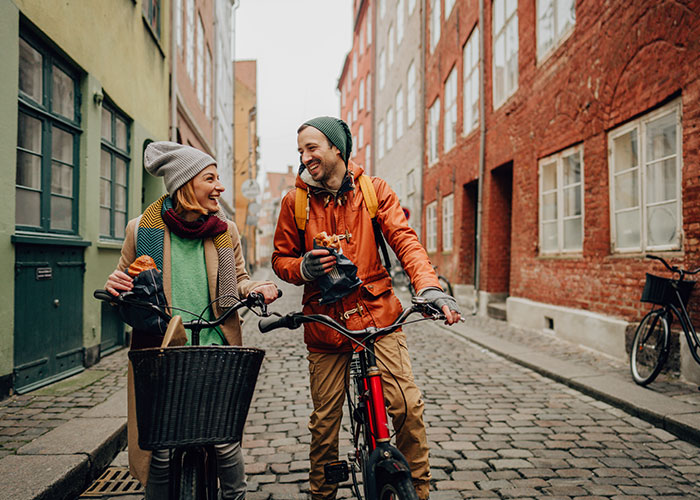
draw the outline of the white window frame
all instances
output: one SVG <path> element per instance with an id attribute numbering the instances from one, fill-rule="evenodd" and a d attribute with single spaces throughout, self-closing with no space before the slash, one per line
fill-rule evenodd
<path id="1" fill-rule="evenodd" d="M 367 38 L 366 42 L 366 46 L 368 49 L 372 42 L 372 34 L 371 9 L 367 9 L 366 33 Z"/>
<path id="2" fill-rule="evenodd" d="M 204 52 L 205 48 L 204 33 L 204 25 L 200 14 L 198 17 L 198 23 L 196 39 L 196 93 L 198 101 L 203 108 L 204 102 L 204 77 L 205 73 L 204 62 Z"/>
<path id="3" fill-rule="evenodd" d="M 371 85 L 371 81 L 372 75 L 368 74 L 366 78 L 366 94 L 367 92 L 365 103 L 366 110 L 369 111 L 371 110 L 371 94 L 372 90 Z"/>
<path id="4" fill-rule="evenodd" d="M 386 75 L 386 53 L 384 49 L 382 49 L 379 56 L 379 76 L 378 74 L 379 82 L 379 90 L 383 89 L 385 83 Z"/>
<path id="5" fill-rule="evenodd" d="M 518 11 L 517 0 L 493 0 L 493 43 L 492 47 L 493 53 L 493 66 L 492 70 L 493 80 L 493 104 L 494 110 L 501 106 L 517 90 L 519 77 L 518 58 L 519 45 L 518 34 Z M 502 83 L 499 78 L 498 62 L 499 58 L 499 43 L 503 44 L 503 52 Z M 509 74 L 509 67 L 513 68 L 513 74 Z M 513 8 L 509 15 L 508 8 Z"/>
<path id="6" fill-rule="evenodd" d="M 402 41 L 404 33 L 404 25 L 405 21 L 404 16 L 404 4 L 403 0 L 397 0 L 396 9 L 396 35 L 397 45 L 399 45 Z"/>
<path id="7" fill-rule="evenodd" d="M 449 17 L 453 9 L 455 4 L 455 0 L 445 0 L 445 19 L 447 20 Z"/>
<path id="8" fill-rule="evenodd" d="M 380 18 L 384 17 L 384 16 L 386 12 L 386 0 L 379 0 L 379 4 Z"/>
<path id="9" fill-rule="evenodd" d="M 366 40 L 364 31 L 365 29 L 364 24 L 360 27 L 359 42 L 359 55 L 363 55 L 365 47 L 365 40 Z"/>
<path id="10" fill-rule="evenodd" d="M 366 148 L 365 149 L 365 170 L 368 175 L 371 171 L 371 144 L 367 144 Z"/>
<path id="11" fill-rule="evenodd" d="M 479 121 L 479 102 L 480 97 L 479 72 L 479 27 L 476 26 L 469 37 L 463 49 L 463 69 L 464 73 L 463 82 L 463 135 L 467 135 L 478 127 Z"/>
<path id="12" fill-rule="evenodd" d="M 354 123 L 357 119 L 358 115 L 358 101 L 357 96 L 353 101 L 352 111 L 353 115 L 353 121 Z"/>
<path id="13" fill-rule="evenodd" d="M 384 121 L 380 120 L 377 125 L 377 154 L 379 159 L 383 158 L 384 154 L 385 144 L 385 128 Z"/>
<path id="14" fill-rule="evenodd" d="M 352 65 L 352 76 L 353 82 L 357 77 L 357 68 L 358 64 L 357 57 L 357 52 L 353 52 Z"/>
<path id="15" fill-rule="evenodd" d="M 454 242 L 454 196 L 452 193 L 442 198 L 442 249 L 445 253 L 453 250 Z"/>
<path id="16" fill-rule="evenodd" d="M 445 99 L 444 104 L 445 108 L 443 118 L 444 131 L 443 142 L 444 152 L 450 151 L 456 145 L 457 135 L 457 65 L 455 65 L 450 72 L 445 83 L 444 93 Z"/>
<path id="17" fill-rule="evenodd" d="M 574 30 L 576 22 L 575 7 L 575 0 L 536 0 L 536 23 L 537 55 L 538 61 L 542 61 L 548 58 L 571 34 Z M 543 35 L 543 31 L 545 24 L 549 24 L 552 33 L 550 38 L 545 41 Z M 567 16 L 567 19 L 562 19 L 563 11 L 567 8 L 567 3 L 573 11 L 573 18 Z"/>
<path id="18" fill-rule="evenodd" d="M 176 46 L 178 50 L 178 54 L 182 50 L 183 42 L 183 32 L 182 25 L 183 11 L 182 0 L 173 0 L 173 7 L 175 15 L 174 28 L 176 35 Z"/>
<path id="19" fill-rule="evenodd" d="M 432 52 L 437 44 L 441 36 L 440 31 L 441 25 L 440 0 L 431 0 L 430 5 L 430 41 L 429 39 L 430 47 L 430 52 Z"/>
<path id="20" fill-rule="evenodd" d="M 431 166 L 437 162 L 439 158 L 438 147 L 438 141 L 440 118 L 440 98 L 437 97 L 429 109 L 428 141 L 428 166 Z"/>
<path id="21" fill-rule="evenodd" d="M 195 80 L 195 44 L 196 30 L 194 0 L 186 0 L 186 16 L 185 20 L 186 26 L 185 55 L 187 75 L 192 83 L 194 84 Z"/>
<path id="22" fill-rule="evenodd" d="M 417 83 L 417 79 L 414 61 L 411 61 L 407 73 L 407 126 L 410 127 L 416 120 Z"/>
<path id="23" fill-rule="evenodd" d="M 387 62 L 389 67 L 394 64 L 395 48 L 395 32 L 393 24 L 389 28 L 387 36 L 387 42 L 388 58 Z"/>
<path id="24" fill-rule="evenodd" d="M 393 147 L 394 141 L 394 114 L 393 109 L 391 106 L 387 109 L 386 116 L 386 150 L 389 151 Z"/>
<path id="25" fill-rule="evenodd" d="M 426 205 L 425 215 L 426 241 L 426 251 L 429 253 L 433 253 L 437 251 L 437 201 L 434 201 Z"/>
<path id="26" fill-rule="evenodd" d="M 682 171 L 683 165 L 682 150 L 682 108 L 680 100 L 676 100 L 668 104 L 614 130 L 609 133 L 608 145 L 609 165 L 611 246 L 614 253 L 679 250 L 682 248 L 683 236 L 682 201 Z M 647 135 L 649 123 L 675 113 L 676 136 L 675 153 L 675 199 L 654 203 L 648 203 L 648 166 L 661 160 L 649 162 L 647 158 L 648 154 L 646 148 L 648 139 Z M 617 178 L 627 173 L 636 174 L 637 183 L 639 245 L 623 247 L 618 245 L 616 216 L 626 209 L 617 210 L 615 196 Z M 649 209 L 666 203 L 675 202 L 675 214 L 676 220 L 675 241 L 664 245 L 654 245 L 649 242 L 648 217 Z M 637 131 L 637 166 L 616 172 L 615 139 L 635 130 Z M 662 160 L 669 160 L 674 156 L 668 156 Z"/>
<path id="27" fill-rule="evenodd" d="M 365 80 L 361 78 L 359 86 L 359 109 L 364 109 L 365 93 Z"/>
<path id="28" fill-rule="evenodd" d="M 363 124 L 360 124 L 358 131 L 358 139 L 356 148 L 358 150 L 362 148 L 364 144 L 364 128 Z"/>
<path id="29" fill-rule="evenodd" d="M 404 105 L 403 90 L 400 86 L 395 96 L 396 122 L 396 136 L 397 140 L 403 135 L 404 131 Z"/>
<path id="30" fill-rule="evenodd" d="M 416 4 L 416 0 L 408 0 L 408 5 L 407 3 L 409 17 L 413 12 L 414 11 Z"/>
<path id="31" fill-rule="evenodd" d="M 539 238 L 539 251 L 541 255 L 551 255 L 575 253 L 580 254 L 583 246 L 585 213 L 584 191 L 585 181 L 584 154 L 583 145 L 575 146 L 541 159 L 538 163 L 539 199 L 539 220 L 538 224 Z M 564 159 L 568 158 L 578 154 L 581 168 L 579 181 L 564 185 Z M 565 222 L 580 220 L 580 246 L 567 247 L 564 242 Z M 566 191 L 577 190 L 581 205 L 579 214 L 565 216 Z M 544 225 L 556 226 L 557 243 L 555 248 L 545 248 L 544 235 Z M 545 190 L 543 173 L 544 167 L 554 164 L 556 178 L 555 185 L 552 189 Z M 550 219 L 545 219 L 545 208 L 544 197 L 553 195 L 556 204 L 554 217 Z"/>

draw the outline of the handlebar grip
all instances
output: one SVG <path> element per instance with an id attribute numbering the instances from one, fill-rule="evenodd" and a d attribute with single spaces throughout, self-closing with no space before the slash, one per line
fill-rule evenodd
<path id="1" fill-rule="evenodd" d="M 93 292 L 93 294 L 94 298 L 105 301 L 106 302 L 116 302 L 117 298 L 110 293 L 103 289 L 98 289 Z"/>
<path id="2" fill-rule="evenodd" d="M 299 324 L 298 323 L 293 316 L 289 315 L 284 316 L 280 317 L 269 316 L 271 317 L 262 318 L 258 323 L 259 330 L 263 333 L 266 333 L 273 330 L 281 328 L 293 329 L 298 328 Z"/>
<path id="3" fill-rule="evenodd" d="M 278 288 L 277 290 L 278 292 L 277 296 L 278 298 L 282 297 L 283 293 L 281 289 Z"/>

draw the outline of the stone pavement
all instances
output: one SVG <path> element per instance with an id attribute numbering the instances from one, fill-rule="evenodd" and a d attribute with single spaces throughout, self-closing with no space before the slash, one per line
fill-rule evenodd
<path id="1" fill-rule="evenodd" d="M 626 364 L 545 335 L 484 318 L 471 318 L 453 329 L 427 322 L 407 329 L 416 380 L 424 394 L 434 482 L 432 500 L 555 496 L 561 498 L 700 498 L 700 454 L 694 444 L 700 435 L 700 398 L 697 387 L 668 378 L 643 389 L 632 384 Z M 126 350 L 106 357 L 84 373 L 27 395 L 10 397 L 0 403 L 0 498 L 26 499 L 35 498 L 76 498 L 124 446 Z M 267 350 L 250 413 L 244 442 L 251 499 L 307 499 L 307 421 L 310 410 L 305 353 L 300 331 L 259 334 L 255 321 L 245 321 L 246 343 Z M 285 295 L 273 309 L 284 312 L 298 309 L 299 290 L 285 285 Z M 346 433 L 341 438 L 341 453 L 347 453 L 349 441 Z M 126 465 L 123 452 L 112 465 Z M 351 497 L 349 488 L 341 488 L 341 497 Z M 142 498 L 136 495 L 104 498 Z"/>

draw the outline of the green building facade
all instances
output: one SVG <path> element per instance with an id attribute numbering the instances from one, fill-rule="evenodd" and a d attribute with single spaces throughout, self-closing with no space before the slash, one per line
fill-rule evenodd
<path id="1" fill-rule="evenodd" d="M 118 260 L 126 222 L 139 214 L 143 206 L 163 190 L 161 183 L 144 173 L 142 162 L 144 146 L 150 141 L 167 139 L 169 120 L 169 0 L 64 0 L 59 2 L 36 0 L 0 0 L 0 151 L 4 183 L 0 183 L 0 207 L 5 215 L 0 222 L 0 272 L 5 281 L 0 290 L 0 397 L 29 390 L 77 372 L 125 343 L 123 327 L 114 311 L 91 297 L 94 289 L 101 288 Z"/>

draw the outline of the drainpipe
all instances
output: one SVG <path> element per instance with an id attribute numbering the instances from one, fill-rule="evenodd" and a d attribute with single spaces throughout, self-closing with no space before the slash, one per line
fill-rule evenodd
<path id="1" fill-rule="evenodd" d="M 485 171 L 485 138 L 486 134 L 485 113 L 485 52 L 484 48 L 485 40 L 484 17 L 484 0 L 479 0 L 478 5 L 479 13 L 480 41 L 479 39 L 480 98 L 479 110 L 480 114 L 479 168 L 478 175 L 478 184 L 477 207 L 475 263 L 475 287 L 477 312 L 479 308 L 479 292 L 481 284 L 481 275 L 480 271 L 481 261 L 482 231 L 483 199 L 484 169 Z"/>
<path id="2" fill-rule="evenodd" d="M 232 181 L 233 205 L 233 219 L 235 222 L 236 206 L 236 155 L 235 157 L 236 147 L 235 118 L 235 103 L 236 93 L 235 66 L 236 58 L 235 54 L 236 40 L 236 12 L 240 4 L 239 0 L 231 0 L 232 10 L 232 37 L 231 44 L 232 84 L 232 94 L 233 92 L 232 103 L 231 125 L 232 133 L 232 148 L 231 148 L 233 176 Z"/>
<path id="3" fill-rule="evenodd" d="M 424 206 L 423 191 L 426 149 L 425 111 L 426 107 L 426 72 L 425 63 L 426 57 L 425 53 L 427 37 L 426 0 L 422 0 L 420 5 L 421 9 L 421 18 L 420 57 L 419 64 L 421 79 L 421 87 L 420 91 L 421 99 L 421 106 L 419 106 L 419 111 L 421 142 L 421 151 L 422 157 L 420 163 L 421 167 L 419 189 L 420 211 L 420 233 L 426 232 L 426 224 L 423 224 L 423 216 L 425 213 Z M 424 242 L 427 242 L 427 233 Z"/>
<path id="4" fill-rule="evenodd" d="M 170 140 L 173 142 L 177 142 L 177 94 L 178 90 L 177 81 L 177 58 L 178 60 L 177 43 L 176 41 L 177 35 L 172 28 L 171 30 L 171 48 L 170 52 L 171 58 L 171 77 L 170 122 Z M 171 3 L 171 25 L 174 29 L 175 25 L 175 17 L 176 15 L 173 3 Z"/>

